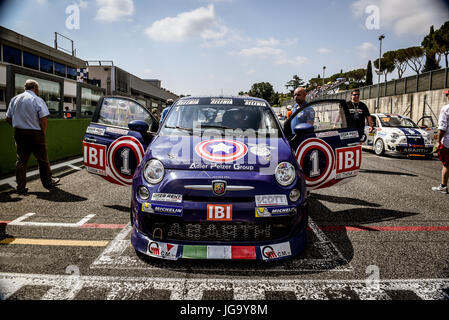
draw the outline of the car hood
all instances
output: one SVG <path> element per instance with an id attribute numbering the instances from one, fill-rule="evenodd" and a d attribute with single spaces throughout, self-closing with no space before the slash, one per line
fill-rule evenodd
<path id="1" fill-rule="evenodd" d="M 203 138 L 196 136 L 157 136 L 149 146 L 145 158 L 147 160 L 154 158 L 161 161 L 166 169 L 216 170 L 254 171 L 263 168 L 275 168 L 279 162 L 286 161 L 294 162 L 294 160 L 292 152 L 288 144 L 281 138 L 266 139 L 248 138 Z"/>

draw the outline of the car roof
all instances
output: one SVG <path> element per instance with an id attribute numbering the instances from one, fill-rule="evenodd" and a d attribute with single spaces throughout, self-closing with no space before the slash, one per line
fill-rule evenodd
<path id="1" fill-rule="evenodd" d="M 210 96 L 204 95 L 206 96 L 191 96 L 183 97 L 174 102 L 174 105 L 182 105 L 184 101 L 199 101 L 192 104 L 202 104 L 209 105 L 213 99 L 221 100 L 232 100 L 232 105 L 242 105 L 243 101 L 252 101 L 262 103 L 266 106 L 270 106 L 270 104 L 265 100 L 261 98 L 254 97 L 248 96 L 234 96 L 230 95 L 224 96 L 225 95 L 214 96 Z M 222 104 L 220 103 L 216 103 L 217 105 Z M 246 106 L 251 106 L 250 104 Z M 225 104 L 227 103 L 222 103 Z"/>

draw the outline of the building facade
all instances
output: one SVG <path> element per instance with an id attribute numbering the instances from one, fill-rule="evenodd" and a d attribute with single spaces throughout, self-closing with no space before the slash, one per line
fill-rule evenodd
<path id="1" fill-rule="evenodd" d="M 156 107 L 161 111 L 165 106 L 167 99 L 177 99 L 178 96 L 160 87 L 160 80 L 145 81 L 111 64 L 107 66 L 99 64 L 93 64 L 39 42 L 8 29 L 0 26 L 0 119 L 4 119 L 10 101 L 14 96 L 24 91 L 24 84 L 27 79 L 35 79 L 39 84 L 39 94 L 46 102 L 50 112 L 50 117 L 59 118 L 65 117 L 78 118 L 91 118 L 101 95 L 121 95 L 134 98 L 149 109 Z M 81 80 L 79 70 L 86 71 L 87 77 Z"/>

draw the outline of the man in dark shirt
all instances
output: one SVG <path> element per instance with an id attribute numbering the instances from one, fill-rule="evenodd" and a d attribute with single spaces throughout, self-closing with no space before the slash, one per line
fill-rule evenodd
<path id="1" fill-rule="evenodd" d="M 351 101 L 347 102 L 348 107 L 352 118 L 348 122 L 357 128 L 361 141 L 363 141 L 364 132 L 365 124 L 365 118 L 368 122 L 370 128 L 369 131 L 370 134 L 373 130 L 373 123 L 368 107 L 364 103 L 360 101 L 360 89 L 354 89 L 351 93 Z"/>

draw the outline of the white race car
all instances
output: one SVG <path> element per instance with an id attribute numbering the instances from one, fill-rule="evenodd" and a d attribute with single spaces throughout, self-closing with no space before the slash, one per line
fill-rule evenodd
<path id="1" fill-rule="evenodd" d="M 369 133 L 369 127 L 365 125 L 365 134 L 362 138 L 362 148 L 370 150 L 374 150 L 375 154 L 380 156 L 386 153 L 393 153 L 419 157 L 433 157 L 433 134 L 422 129 L 408 117 L 395 114 L 384 114 L 376 113 L 371 115 L 373 121 L 374 129 L 372 133 Z"/>

